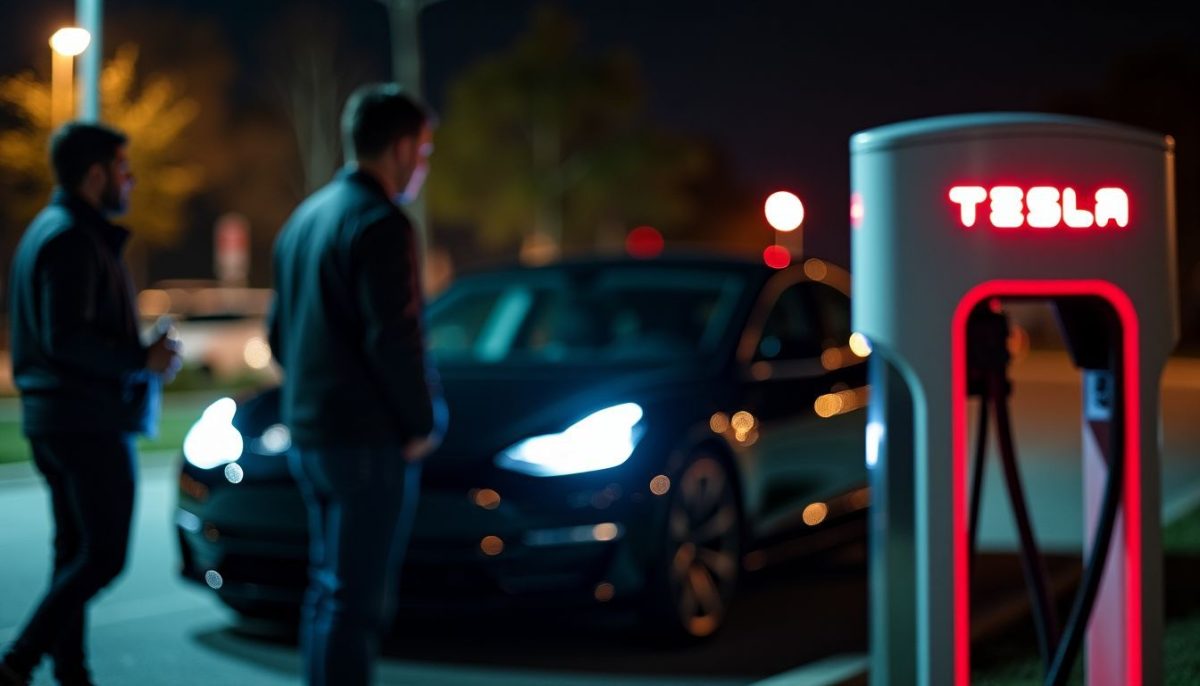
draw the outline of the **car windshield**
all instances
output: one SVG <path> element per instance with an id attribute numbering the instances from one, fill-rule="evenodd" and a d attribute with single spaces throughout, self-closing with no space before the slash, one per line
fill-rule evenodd
<path id="1" fill-rule="evenodd" d="M 631 363 L 688 360 L 711 352 L 723 336 L 744 288 L 744 278 L 733 271 L 659 266 L 627 266 L 615 268 L 571 268 L 519 271 L 460 280 L 429 308 L 428 344 L 439 361 L 490 364 L 519 363 Z"/>

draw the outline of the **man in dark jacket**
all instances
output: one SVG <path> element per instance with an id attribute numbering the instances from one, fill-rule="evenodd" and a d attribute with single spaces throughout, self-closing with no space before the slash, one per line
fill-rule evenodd
<path id="1" fill-rule="evenodd" d="M 174 343 L 164 334 L 146 348 L 140 341 L 131 282 L 121 254 L 129 232 L 106 219 L 125 210 L 133 181 L 123 134 L 103 126 L 73 123 L 56 132 L 51 144 L 51 161 L 59 185 L 49 206 L 35 218 L 18 245 L 11 271 L 10 330 L 14 381 L 21 394 L 24 432 L 30 443 L 34 460 L 50 487 L 55 523 L 53 582 L 0 664 L 0 685 L 24 684 L 45 654 L 53 657 L 56 677 L 61 684 L 90 684 L 84 651 L 84 621 L 87 602 L 123 570 L 128 544 L 135 485 L 133 435 L 145 430 L 159 380 L 178 369 L 179 359 Z"/>
<path id="2" fill-rule="evenodd" d="M 430 389 L 424 352 L 420 274 L 412 225 L 396 203 L 416 195 L 423 181 L 431 145 L 430 120 L 425 108 L 392 84 L 359 88 L 346 105 L 342 125 L 348 164 L 336 179 L 306 200 L 293 214 L 276 240 L 274 259 L 276 293 L 269 326 L 271 348 L 284 373 L 282 413 L 297 448 L 291 464 L 307 503 L 310 522 L 310 583 L 305 602 L 301 640 L 309 684 L 351 686 L 369 683 L 379 634 L 391 616 L 390 603 L 416 505 L 420 460 L 436 445 L 443 407 Z"/>

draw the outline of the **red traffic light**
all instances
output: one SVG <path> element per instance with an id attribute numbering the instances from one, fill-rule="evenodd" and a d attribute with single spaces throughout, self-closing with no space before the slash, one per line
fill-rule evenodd
<path id="1" fill-rule="evenodd" d="M 777 245 L 773 245 L 767 247 L 763 252 L 763 260 L 766 265 L 775 269 L 783 269 L 789 266 L 791 262 L 791 253 L 787 248 Z"/>
<path id="2" fill-rule="evenodd" d="M 625 244 L 626 250 L 630 256 L 641 259 L 655 258 L 661 254 L 665 245 L 664 239 L 659 231 L 649 226 L 639 226 L 628 233 Z"/>

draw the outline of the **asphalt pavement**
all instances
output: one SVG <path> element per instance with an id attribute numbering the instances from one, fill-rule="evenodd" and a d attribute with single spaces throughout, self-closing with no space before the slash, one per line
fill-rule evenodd
<path id="1" fill-rule="evenodd" d="M 832 684 L 861 662 L 866 640 L 865 550 L 853 545 L 819 565 L 801 562 L 749 580 L 726 630 L 706 644 L 680 649 L 650 645 L 620 616 L 495 615 L 479 616 L 413 615 L 386 644 L 377 682 L 384 685 L 479 686 L 650 686 L 664 685 L 727 686 L 749 684 L 808 663 L 818 663 L 805 672 L 793 674 L 793 684 Z M 242 624 L 207 591 L 177 578 L 178 553 L 170 524 L 174 503 L 175 474 L 170 461 L 154 455 L 143 461 L 130 563 L 125 574 L 92 605 L 88 644 L 97 683 L 111 685 L 208 685 L 269 686 L 300 683 L 300 660 L 293 633 L 273 626 Z M 0 596 L 0 645 L 11 639 L 47 580 L 50 563 L 49 504 L 41 482 L 29 468 L 8 466 L 0 472 Z M 53 684 L 44 665 L 34 684 Z"/>

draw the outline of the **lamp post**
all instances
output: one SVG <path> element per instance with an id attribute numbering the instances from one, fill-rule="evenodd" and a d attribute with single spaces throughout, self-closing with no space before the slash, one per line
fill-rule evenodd
<path id="1" fill-rule="evenodd" d="M 80 84 L 78 89 L 79 103 L 76 115 L 80 120 L 94 123 L 100 121 L 100 100 L 99 85 L 101 68 L 103 41 L 103 8 L 104 0 L 76 0 L 76 23 L 91 35 L 90 49 L 81 56 L 78 66 Z"/>
<path id="2" fill-rule="evenodd" d="M 86 50 L 92 39 L 88 31 L 77 27 L 66 27 L 58 30 L 51 37 L 49 43 L 52 50 L 52 77 L 51 96 L 52 100 L 51 115 L 52 128 L 56 128 L 72 118 L 74 109 L 74 58 Z"/>

